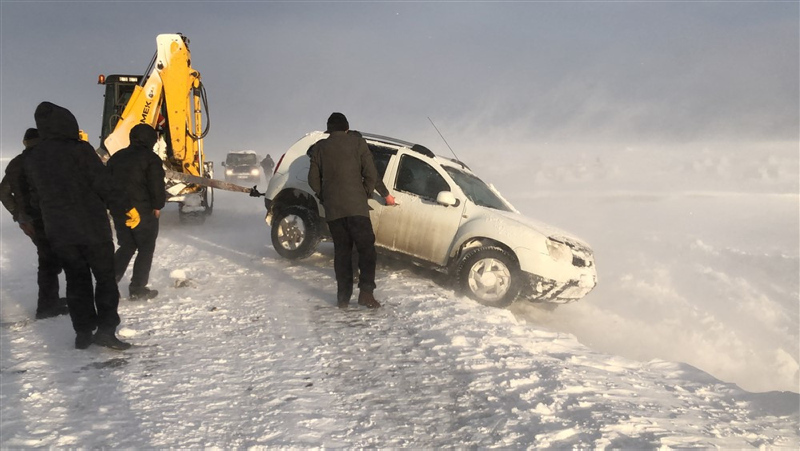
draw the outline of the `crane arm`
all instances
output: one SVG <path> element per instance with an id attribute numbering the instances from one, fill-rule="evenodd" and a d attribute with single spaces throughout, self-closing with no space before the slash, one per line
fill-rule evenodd
<path id="1" fill-rule="evenodd" d="M 110 155 L 129 145 L 129 132 L 135 125 L 145 123 L 157 128 L 160 117 L 165 120 L 165 141 L 167 145 L 165 163 L 166 168 L 181 173 L 197 176 L 203 176 L 203 158 L 202 139 L 205 133 L 202 129 L 202 105 L 203 92 L 200 74 L 191 67 L 191 58 L 188 46 L 188 39 L 178 34 L 162 34 L 157 37 L 157 50 L 149 72 L 143 82 L 135 87 L 113 131 L 104 141 L 105 148 Z"/>

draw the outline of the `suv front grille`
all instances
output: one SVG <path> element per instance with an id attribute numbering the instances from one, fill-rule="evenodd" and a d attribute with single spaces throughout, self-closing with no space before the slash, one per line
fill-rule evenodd
<path id="1" fill-rule="evenodd" d="M 570 239 L 559 236 L 557 240 L 567 245 L 571 249 L 573 257 L 572 262 L 572 266 L 584 268 L 592 266 L 592 251 L 583 245 Z"/>

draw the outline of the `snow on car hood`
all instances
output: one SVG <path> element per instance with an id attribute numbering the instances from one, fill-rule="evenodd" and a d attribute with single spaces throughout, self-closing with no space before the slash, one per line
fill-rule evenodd
<path id="1" fill-rule="evenodd" d="M 519 213 L 501 211 L 499 210 L 491 210 L 493 214 L 533 229 L 546 236 L 557 239 L 559 241 L 570 242 L 588 250 L 591 249 L 586 242 L 573 234 L 546 223 L 530 218 Z"/>

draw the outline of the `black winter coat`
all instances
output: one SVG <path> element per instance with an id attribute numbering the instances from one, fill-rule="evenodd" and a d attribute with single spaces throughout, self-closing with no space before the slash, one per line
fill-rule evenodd
<path id="1" fill-rule="evenodd" d="M 24 159 L 27 153 L 28 147 L 22 152 L 11 160 L 6 167 L 4 176 L 0 184 L 0 200 L 5 208 L 12 214 L 12 217 L 15 222 L 30 222 L 31 210 L 30 206 L 26 204 L 24 193 Z"/>
<path id="2" fill-rule="evenodd" d="M 135 126 L 131 131 L 129 146 L 117 152 L 108 160 L 107 165 L 110 170 L 119 189 L 125 190 L 133 206 L 139 211 L 140 215 L 151 214 L 153 210 L 160 210 L 165 206 L 166 200 L 165 173 L 162 164 L 162 160 L 154 153 L 153 148 L 157 138 L 156 132 L 150 126 Z"/>
<path id="3" fill-rule="evenodd" d="M 112 237 L 107 209 L 123 212 L 129 209 L 130 205 L 125 194 L 115 189 L 109 172 L 89 143 L 79 140 L 78 122 L 69 110 L 44 101 L 37 107 L 34 117 L 42 140 L 31 149 L 24 161 L 24 173 L 28 188 L 28 202 L 41 213 L 46 235 L 53 247 L 72 245 L 91 245 L 111 241 Z"/>
<path id="4" fill-rule="evenodd" d="M 333 131 L 328 138 L 319 141 L 313 145 L 310 151 L 311 160 L 308 176 L 309 185 L 321 201 L 325 209 L 326 222 L 349 216 L 369 216 L 368 200 L 376 186 L 378 176 L 372 155 L 365 140 L 360 135 L 339 131 Z"/>

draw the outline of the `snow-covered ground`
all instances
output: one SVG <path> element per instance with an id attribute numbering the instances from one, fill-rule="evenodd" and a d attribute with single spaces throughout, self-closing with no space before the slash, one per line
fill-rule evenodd
<path id="1" fill-rule="evenodd" d="M 0 447 L 301 447 L 649 447 L 800 448 L 798 257 L 798 159 L 796 143 L 750 149 L 608 150 L 598 154 L 538 148 L 482 166 L 468 150 L 459 156 L 499 189 L 523 213 L 573 232 L 594 246 L 599 274 L 599 286 L 580 302 L 550 310 L 523 304 L 504 310 L 486 308 L 455 294 L 440 275 L 387 258 L 379 260 L 377 296 L 386 306 L 376 311 L 336 308 L 331 244 L 307 260 L 292 264 L 280 258 L 270 246 L 262 202 L 237 193 L 218 192 L 214 215 L 202 226 L 180 226 L 174 205 L 165 210 L 150 284 L 162 293 L 149 303 L 121 302 L 122 335 L 136 346 L 123 354 L 95 347 L 82 351 L 73 349 L 74 335 L 67 317 L 31 322 L 35 307 L 35 258 L 32 246 L 3 211 L 1 252 Z M 174 276 L 183 271 L 188 286 L 176 287 Z"/>

